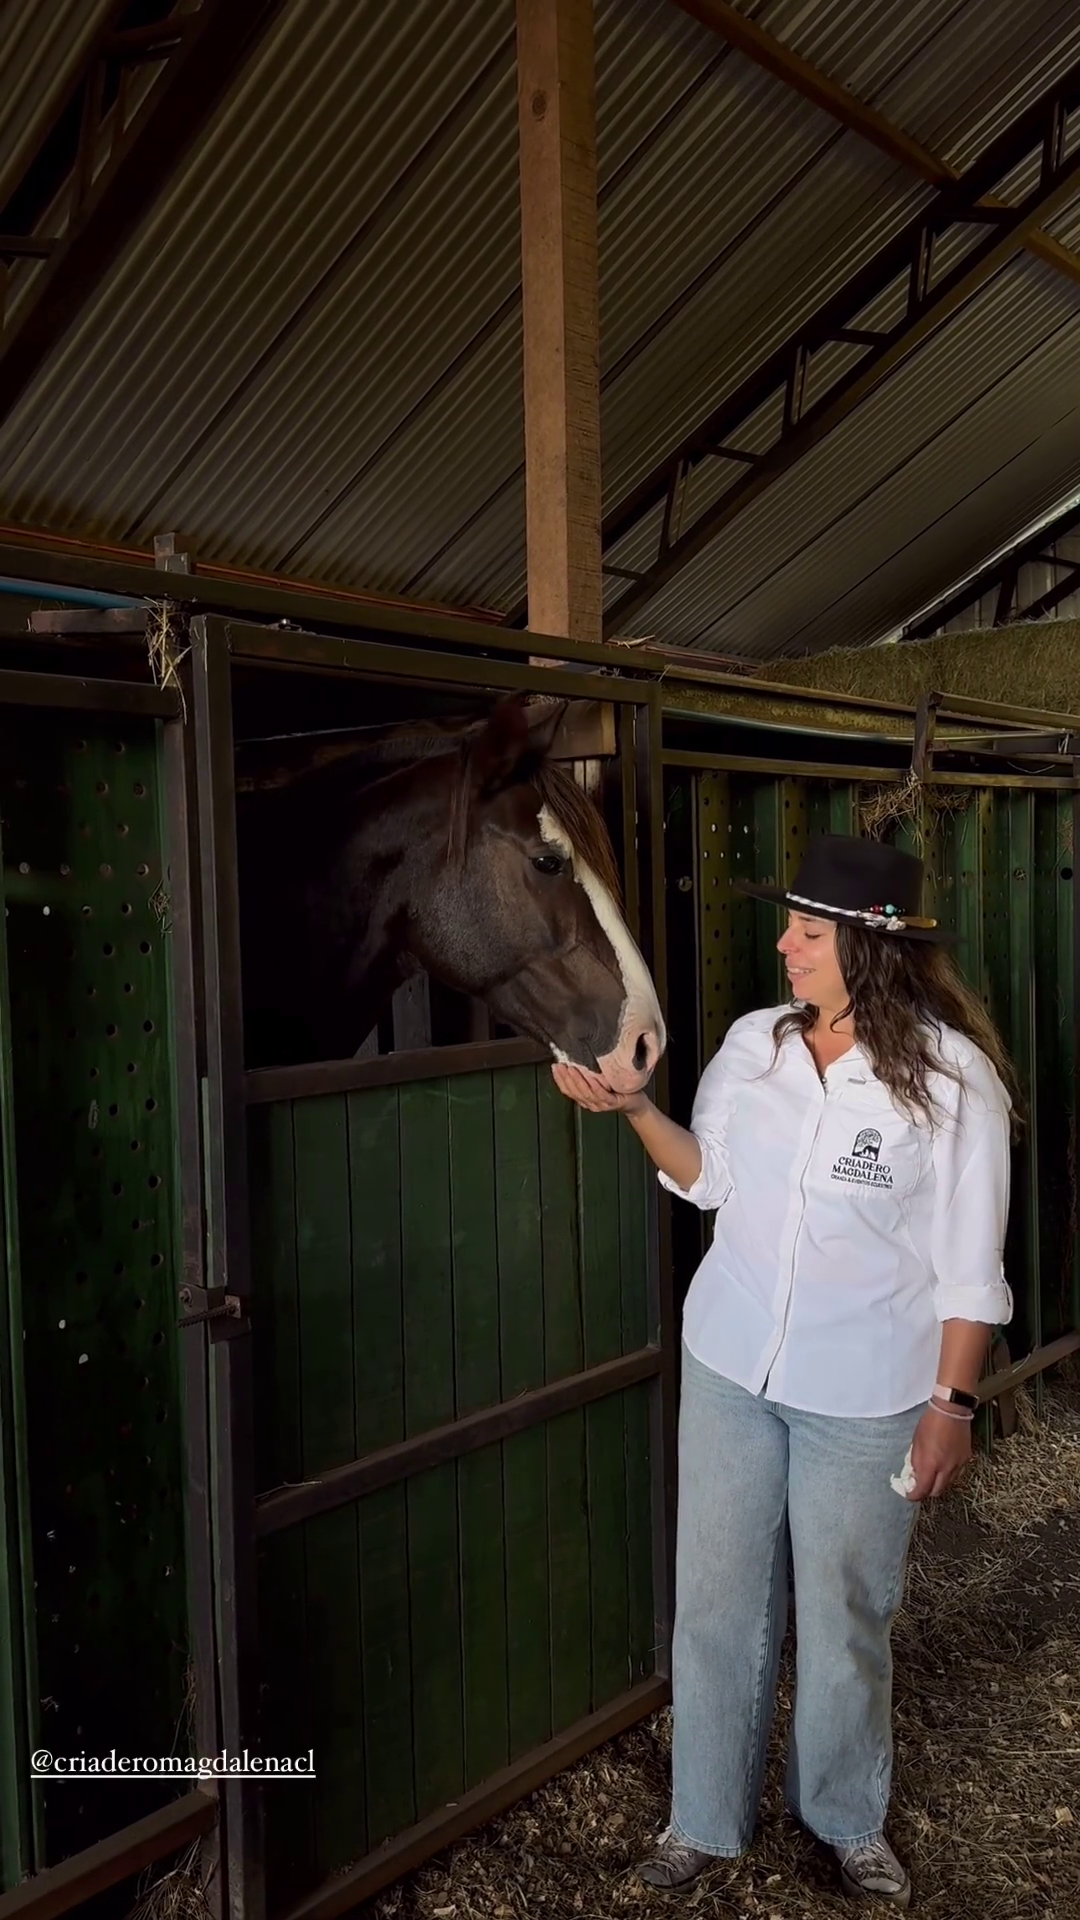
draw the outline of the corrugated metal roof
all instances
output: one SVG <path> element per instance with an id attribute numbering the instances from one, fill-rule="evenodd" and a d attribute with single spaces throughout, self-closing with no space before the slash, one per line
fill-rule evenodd
<path id="1" fill-rule="evenodd" d="M 7 0 L 0 10 L 0 75 L 3 79 L 3 113 L 0 117 L 0 208 L 5 205 L 24 158 L 51 117 L 76 73 L 93 37 L 112 9 L 112 0 Z"/>
<path id="2" fill-rule="evenodd" d="M 514 0 L 413 0 L 402 10 L 375 0 L 290 0 L 176 177 L 0 435 L 0 517 L 92 538 L 132 542 L 175 527 L 204 559 L 304 574 L 352 587 L 508 607 L 524 590 L 524 557 Z M 604 494 L 608 508 L 925 202 L 928 187 L 754 66 L 666 0 L 597 0 Z M 1025 258 L 951 322 L 945 334 L 747 513 L 627 629 L 736 652 L 768 653 L 841 625 L 862 640 L 958 574 L 1062 478 L 1079 289 Z M 879 0 L 765 0 L 747 12 L 959 167 L 1080 55 L 1080 16 L 1064 0 Z M 33 52 L 26 24 L 43 11 L 16 0 L 25 72 L 53 70 L 64 43 L 55 31 Z M 57 0 L 73 50 L 99 0 Z M 1045 436 L 1026 451 L 1024 416 L 1045 420 Z M 1059 215 L 1060 237 L 1080 238 L 1080 214 Z M 995 446 L 996 404 L 1013 424 Z M 721 481 L 702 469 L 697 499 Z M 5 17 L 0 46 L 18 44 Z"/>
<path id="3" fill-rule="evenodd" d="M 1080 383 L 1075 376 L 1077 306 L 1066 283 L 1033 261 L 1018 260 L 855 414 L 724 532 L 649 610 L 654 626 L 680 644 L 732 649 L 733 635 L 748 658 L 846 643 L 840 636 L 862 635 L 864 620 L 883 632 L 934 591 L 933 567 L 942 565 L 940 528 L 955 516 L 943 560 L 955 578 L 972 561 L 958 530 L 994 513 L 988 502 L 1015 487 L 1016 520 L 1030 520 L 1044 503 L 1031 495 L 1033 465 L 1049 498 L 1061 492 L 1080 469 Z"/>

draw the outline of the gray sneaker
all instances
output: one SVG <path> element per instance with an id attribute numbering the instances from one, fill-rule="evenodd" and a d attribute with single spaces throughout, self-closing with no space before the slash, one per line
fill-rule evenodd
<path id="1" fill-rule="evenodd" d="M 840 1862 L 843 1891 L 850 1897 L 889 1902 L 905 1910 L 910 1905 L 911 1883 L 908 1875 L 883 1836 L 879 1836 L 872 1841 L 853 1848 L 835 1847 L 835 1851 Z"/>
<path id="2" fill-rule="evenodd" d="M 660 1835 L 654 1854 L 637 1868 L 638 1877 L 651 1886 L 664 1890 L 672 1890 L 688 1885 L 708 1866 L 715 1864 L 715 1857 L 693 1847 L 676 1835 L 668 1828 Z"/>

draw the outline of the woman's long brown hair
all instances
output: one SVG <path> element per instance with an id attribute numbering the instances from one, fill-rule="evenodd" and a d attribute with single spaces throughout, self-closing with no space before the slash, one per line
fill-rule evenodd
<path id="1" fill-rule="evenodd" d="M 849 995 L 849 1004 L 837 1019 L 853 1014 L 856 1041 L 865 1049 L 876 1074 L 907 1112 L 920 1111 L 933 1126 L 935 1112 L 927 1078 L 934 1071 L 958 1082 L 961 1076 L 932 1049 L 932 1029 L 947 1026 L 963 1034 L 988 1057 L 1002 1081 L 1011 1101 L 1013 1133 L 1022 1125 L 1023 1103 L 1015 1072 L 999 1033 L 980 999 L 964 981 L 950 955 L 937 945 L 887 937 L 840 921 L 836 927 L 836 958 Z M 808 1035 L 815 1025 L 818 1009 L 808 1003 L 783 1013 L 773 1029 L 776 1049 L 789 1033 Z"/>

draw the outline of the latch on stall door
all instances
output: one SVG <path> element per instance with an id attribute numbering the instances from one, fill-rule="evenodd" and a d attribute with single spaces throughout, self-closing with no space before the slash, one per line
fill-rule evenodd
<path id="1" fill-rule="evenodd" d="M 242 1298 L 221 1287 L 206 1289 L 190 1283 L 180 1287 L 179 1296 L 182 1311 L 178 1323 L 181 1328 L 197 1324 L 222 1320 L 228 1318 L 239 1321 L 242 1314 Z"/>

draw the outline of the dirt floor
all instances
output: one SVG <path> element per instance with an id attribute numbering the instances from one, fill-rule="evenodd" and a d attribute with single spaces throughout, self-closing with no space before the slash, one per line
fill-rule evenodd
<path id="1" fill-rule="evenodd" d="M 890 1836 L 914 1878 L 913 1914 L 941 1920 L 1080 1920 L 1080 1388 L 1061 1383 L 1048 1388 L 1042 1423 L 1022 1391 L 1018 1433 L 975 1461 L 962 1487 L 918 1521 L 906 1599 L 894 1638 L 896 1758 Z M 606 1920 L 610 1916 L 671 1920 L 672 1913 L 731 1920 L 839 1920 L 854 1910 L 837 1892 L 832 1859 L 787 1818 L 780 1802 L 780 1759 L 792 1697 L 786 1655 L 772 1757 L 756 1848 L 743 1863 L 720 1863 L 679 1897 L 659 1895 L 639 1885 L 631 1871 L 667 1818 L 669 1731 L 667 1714 L 615 1741 L 369 1905 L 370 1920 Z"/>

